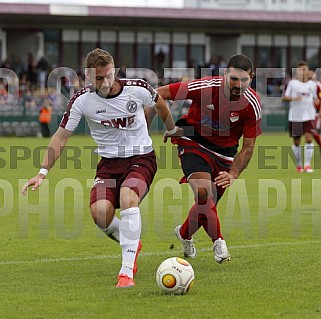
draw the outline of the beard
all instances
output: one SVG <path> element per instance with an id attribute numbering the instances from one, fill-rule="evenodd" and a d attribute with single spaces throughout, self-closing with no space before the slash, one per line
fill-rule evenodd
<path id="1" fill-rule="evenodd" d="M 102 87 L 98 90 L 97 88 L 96 92 L 98 95 L 105 98 L 109 96 L 110 95 L 111 95 L 112 90 L 111 86 L 110 88 L 104 87 L 103 89 Z"/>

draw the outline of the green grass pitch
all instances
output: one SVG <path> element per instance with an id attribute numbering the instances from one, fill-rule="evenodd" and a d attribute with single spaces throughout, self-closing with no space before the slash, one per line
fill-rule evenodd
<path id="1" fill-rule="evenodd" d="M 65 153 L 52 170 L 39 190 L 22 197 L 19 191 L 24 182 L 36 174 L 48 139 L 26 138 L 1 138 L 0 151 L 0 319 L 101 318 L 210 318 L 253 319 L 274 318 L 321 318 L 321 253 L 321 163 L 319 149 L 315 148 L 314 174 L 296 173 L 289 149 L 292 140 L 285 134 L 264 134 L 258 138 L 255 154 L 248 168 L 226 193 L 218 206 L 222 229 L 232 257 L 231 261 L 221 265 L 214 262 L 211 242 L 202 228 L 195 236 L 198 257 L 190 261 L 195 271 L 195 285 L 187 295 L 181 296 L 164 295 L 156 285 L 155 273 L 158 266 L 164 259 L 174 256 L 182 256 L 180 247 L 173 233 L 174 227 L 184 219 L 193 200 L 187 184 L 179 186 L 178 181 L 182 174 L 178 164 L 175 148 L 168 142 L 165 146 L 160 135 L 152 135 L 158 158 L 158 171 L 149 194 L 141 205 L 143 228 L 142 236 L 143 248 L 139 258 L 139 268 L 134 289 L 115 289 L 116 279 L 121 264 L 120 247 L 100 233 L 92 222 L 88 208 L 90 188 L 94 177 L 97 158 L 91 154 L 95 145 L 89 136 L 72 136 Z"/>

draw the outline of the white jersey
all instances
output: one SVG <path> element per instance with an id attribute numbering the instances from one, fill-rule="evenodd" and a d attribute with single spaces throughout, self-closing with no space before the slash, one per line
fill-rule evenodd
<path id="1" fill-rule="evenodd" d="M 156 103 L 158 98 L 158 94 L 149 84 L 142 80 L 138 79 L 123 79 L 118 81 L 121 87 L 120 92 L 112 96 L 105 98 L 99 96 L 91 85 L 86 87 L 75 94 L 70 100 L 66 111 L 61 121 L 60 126 L 70 131 L 74 131 L 78 125 L 83 115 L 86 119 L 92 136 L 98 147 L 96 152 L 103 157 L 110 158 L 120 157 L 123 158 L 139 155 L 146 154 L 153 150 L 152 141 L 149 135 L 144 112 L 144 106 L 153 107 Z"/>
<path id="2" fill-rule="evenodd" d="M 315 115 L 314 98 L 316 97 L 316 93 L 317 87 L 316 82 L 310 80 L 306 82 L 302 82 L 296 79 L 292 79 L 288 84 L 284 95 L 288 97 L 293 98 L 300 96 L 303 98 L 299 101 L 291 101 L 290 106 L 288 118 L 290 122 L 303 122 L 315 119 Z"/>

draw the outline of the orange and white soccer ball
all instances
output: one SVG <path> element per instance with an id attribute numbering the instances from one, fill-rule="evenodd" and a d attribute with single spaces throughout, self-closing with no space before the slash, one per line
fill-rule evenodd
<path id="1" fill-rule="evenodd" d="M 172 257 L 163 261 L 158 268 L 156 274 L 156 280 L 158 285 L 165 293 L 181 295 L 187 293 L 192 287 L 194 283 L 194 271 L 190 263 L 183 259 L 178 257 Z"/>

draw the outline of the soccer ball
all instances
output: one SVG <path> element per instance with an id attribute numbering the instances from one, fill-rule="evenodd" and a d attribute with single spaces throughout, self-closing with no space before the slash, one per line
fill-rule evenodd
<path id="1" fill-rule="evenodd" d="M 158 268 L 156 274 L 156 281 L 158 285 L 165 293 L 172 294 L 181 295 L 187 293 L 192 287 L 194 283 L 194 271 L 190 263 L 183 259 L 178 257 L 172 257 L 163 261 Z"/>

